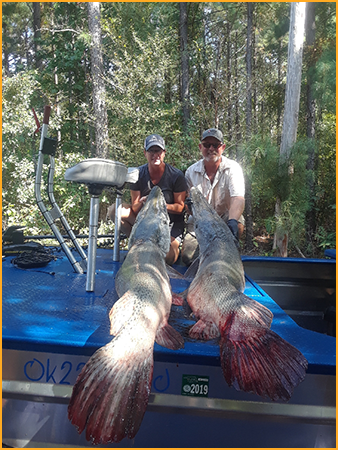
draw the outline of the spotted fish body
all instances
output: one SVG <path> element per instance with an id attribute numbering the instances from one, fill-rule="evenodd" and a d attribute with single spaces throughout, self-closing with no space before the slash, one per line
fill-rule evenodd
<path id="1" fill-rule="evenodd" d="M 304 379 L 307 366 L 307 361 L 301 352 L 270 330 L 273 314 L 264 306 L 243 294 L 245 285 L 243 265 L 231 231 L 224 222 L 211 207 L 196 188 L 192 188 L 190 193 L 192 200 L 192 208 L 195 224 L 195 230 L 200 249 L 200 261 L 197 273 L 188 290 L 187 300 L 198 321 L 190 330 L 190 337 L 204 340 L 220 337 L 220 348 L 221 364 L 224 376 L 229 386 L 233 386 L 238 390 L 255 393 L 273 400 L 289 400 L 295 387 Z"/>
<path id="2" fill-rule="evenodd" d="M 168 321 L 172 300 L 169 278 L 166 272 L 165 257 L 170 245 L 169 219 L 164 198 L 159 187 L 154 187 L 148 197 L 146 204 L 139 213 L 129 240 L 130 249 L 116 277 L 115 286 L 120 298 L 110 311 L 111 333 L 115 338 L 105 346 L 95 352 L 81 372 L 74 386 L 68 410 L 68 417 L 81 433 L 86 427 L 86 438 L 96 444 L 105 444 L 109 442 L 119 442 L 125 437 L 134 438 L 141 424 L 148 402 L 151 386 L 153 370 L 153 352 L 154 342 L 171 349 L 183 348 L 184 341 L 180 334 L 169 325 Z"/>

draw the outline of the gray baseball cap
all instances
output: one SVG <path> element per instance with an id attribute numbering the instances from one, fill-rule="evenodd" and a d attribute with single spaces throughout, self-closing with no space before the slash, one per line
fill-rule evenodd
<path id="1" fill-rule="evenodd" d="M 145 141 L 144 142 L 144 147 L 147 152 L 152 146 L 158 146 L 164 150 L 165 150 L 165 142 L 163 138 L 159 135 L 157 134 L 153 134 L 151 135 L 146 137 Z"/>
<path id="2" fill-rule="evenodd" d="M 202 140 L 208 137 L 213 137 L 217 139 L 221 142 L 223 142 L 223 135 L 221 131 L 215 128 L 212 128 L 205 130 L 202 135 Z"/>

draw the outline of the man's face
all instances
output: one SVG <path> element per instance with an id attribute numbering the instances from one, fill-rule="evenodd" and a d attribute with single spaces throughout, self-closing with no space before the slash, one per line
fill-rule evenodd
<path id="1" fill-rule="evenodd" d="M 154 166 L 159 166 L 163 162 L 165 155 L 165 150 L 158 146 L 153 146 L 148 149 L 148 151 L 144 151 L 145 156 L 148 162 L 148 164 L 150 164 Z"/>
<path id="2" fill-rule="evenodd" d="M 201 152 L 205 161 L 210 162 L 217 162 L 220 158 L 225 148 L 225 144 L 222 144 L 218 139 L 209 136 L 204 139 L 203 140 L 199 146 Z"/>

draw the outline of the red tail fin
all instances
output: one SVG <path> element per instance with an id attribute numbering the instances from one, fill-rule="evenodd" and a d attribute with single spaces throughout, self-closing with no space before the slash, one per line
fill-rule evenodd
<path id="1" fill-rule="evenodd" d="M 295 387 L 304 379 L 307 366 L 307 361 L 302 353 L 267 327 L 258 324 L 255 320 L 249 323 L 237 312 L 233 312 L 228 318 L 222 330 L 222 337 L 220 342 L 221 364 L 224 376 L 229 386 L 233 386 L 238 390 L 255 393 L 261 396 L 270 398 L 274 400 L 289 400 Z"/>
<path id="2" fill-rule="evenodd" d="M 118 442 L 127 436 L 131 439 L 135 436 L 141 424 L 148 402 L 151 386 L 153 367 L 153 346 L 149 344 L 135 350 L 131 345 L 129 350 L 122 333 L 110 343 L 96 351 L 81 372 L 75 384 L 68 409 L 68 415 L 70 420 L 78 429 L 79 434 L 86 428 L 86 438 L 96 444 L 105 444 L 109 442 Z"/>

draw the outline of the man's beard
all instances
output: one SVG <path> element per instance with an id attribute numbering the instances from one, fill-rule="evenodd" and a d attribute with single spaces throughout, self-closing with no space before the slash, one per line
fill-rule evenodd
<path id="1" fill-rule="evenodd" d="M 203 158 L 207 162 L 216 162 L 222 157 L 218 154 L 214 153 L 210 154 L 209 154 Z"/>

